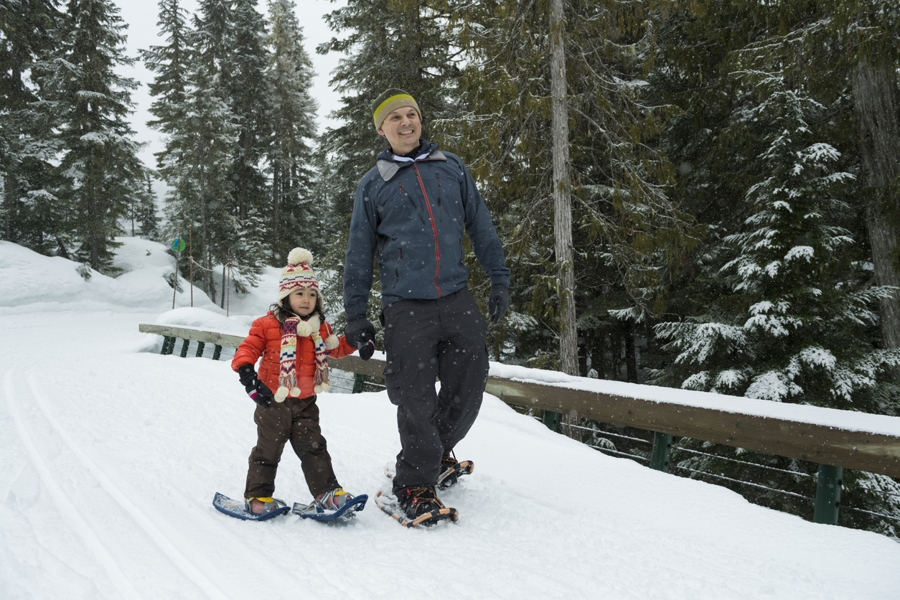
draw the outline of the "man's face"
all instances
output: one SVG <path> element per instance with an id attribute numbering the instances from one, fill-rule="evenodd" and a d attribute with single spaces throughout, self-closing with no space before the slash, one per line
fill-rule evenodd
<path id="1" fill-rule="evenodd" d="M 390 144 L 395 155 L 405 155 L 418 147 L 421 134 L 421 124 L 418 113 L 414 107 L 402 107 L 391 112 L 384 121 L 378 133 L 386 138 Z"/>

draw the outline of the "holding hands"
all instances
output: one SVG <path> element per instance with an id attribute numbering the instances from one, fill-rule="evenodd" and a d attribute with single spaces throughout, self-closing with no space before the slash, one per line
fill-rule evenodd
<path id="1" fill-rule="evenodd" d="M 374 353 L 375 348 L 374 344 L 375 332 L 374 325 L 363 316 L 349 317 L 345 331 L 345 338 L 351 345 L 358 349 L 360 357 L 364 360 L 369 360 Z"/>

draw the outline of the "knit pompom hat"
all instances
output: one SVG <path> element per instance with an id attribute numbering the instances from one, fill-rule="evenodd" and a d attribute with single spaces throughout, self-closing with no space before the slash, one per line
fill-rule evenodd
<path id="1" fill-rule="evenodd" d="M 377 98 L 374 103 L 373 116 L 376 130 L 380 130 L 384 121 L 390 113 L 399 108 L 407 107 L 411 107 L 415 109 L 421 119 L 422 115 L 415 99 L 409 94 L 401 90 L 395 89 L 388 89 Z"/>
<path id="2" fill-rule="evenodd" d="M 281 272 L 279 283 L 278 296 L 279 302 L 292 292 L 299 289 L 311 289 L 320 290 L 316 275 L 312 268 L 313 257 L 311 252 L 307 249 L 298 247 L 293 249 L 288 256 L 288 263 Z"/>

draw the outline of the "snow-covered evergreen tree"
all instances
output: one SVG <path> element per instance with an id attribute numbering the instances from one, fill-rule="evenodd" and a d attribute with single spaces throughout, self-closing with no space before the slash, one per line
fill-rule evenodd
<path id="1" fill-rule="evenodd" d="M 53 183 L 53 161 L 60 145 L 51 132 L 56 124 L 54 106 L 41 91 L 38 71 L 51 56 L 54 44 L 53 36 L 58 30 L 62 16 L 53 0 L 21 0 L 13 2 L 3 0 L 0 4 L 0 133 L 0 238 L 20 244 L 42 253 L 56 252 L 66 257 L 69 235 L 64 210 L 51 190 Z"/>
<path id="2" fill-rule="evenodd" d="M 291 0 L 271 0 L 269 4 L 269 42 L 271 54 L 266 76 L 268 93 L 270 97 L 272 134 L 268 160 L 271 174 L 271 200 L 266 230 L 270 248 L 272 264 L 279 265 L 285 261 L 288 252 L 297 245 L 296 231 L 307 232 L 301 242 L 317 256 L 323 255 L 327 244 L 327 229 L 323 227 L 329 199 L 312 195 L 312 152 L 311 143 L 316 134 L 315 118 L 317 105 L 310 93 L 313 75 L 312 63 L 303 46 L 303 33 L 295 15 L 295 3 Z"/>
<path id="3" fill-rule="evenodd" d="M 878 298 L 891 291 L 880 288 L 854 289 L 849 275 L 853 271 L 842 250 L 855 240 L 840 223 L 849 206 L 839 199 L 840 188 L 853 177 L 834 168 L 840 156 L 832 146 L 814 140 L 808 122 L 822 108 L 799 91 L 787 88 L 781 75 L 763 75 L 756 86 L 765 92 L 765 100 L 744 116 L 749 121 L 765 123 L 767 147 L 759 160 L 763 179 L 749 188 L 746 198 L 751 211 L 743 230 L 724 239 L 732 258 L 720 270 L 734 296 L 722 298 L 707 316 L 680 323 L 662 323 L 655 330 L 678 353 L 672 370 L 681 373 L 683 388 L 834 407 L 865 409 L 870 407 L 865 401 L 877 387 L 884 369 L 900 361 L 900 352 L 873 349 L 863 330 L 877 319 L 871 308 Z"/>
<path id="4" fill-rule="evenodd" d="M 227 86 L 227 99 L 238 128 L 236 143 L 232 151 L 232 166 L 230 176 L 232 205 L 229 211 L 234 223 L 229 237 L 220 241 L 228 245 L 235 271 L 235 282 L 242 288 L 248 285 L 255 286 L 262 266 L 268 261 L 269 254 L 266 248 L 270 241 L 266 238 L 265 215 L 269 213 L 269 192 L 263 163 L 272 129 L 269 97 L 265 76 L 269 53 L 266 44 L 266 30 L 264 17 L 257 11 L 257 0 L 234 0 L 232 6 L 231 37 L 233 41 L 228 58 L 229 65 L 223 70 L 228 73 Z"/>
<path id="5" fill-rule="evenodd" d="M 108 0 L 69 0 L 65 16 L 58 34 L 56 51 L 42 85 L 50 99 L 56 102 L 58 125 L 57 133 L 62 149 L 57 170 L 62 179 L 57 194 L 71 212 L 72 231 L 78 246 L 74 256 L 96 271 L 111 272 L 115 236 L 121 232 L 119 219 L 127 214 L 129 195 L 143 182 L 144 168 L 137 156 L 139 145 L 131 138 L 134 134 L 128 121 L 131 110 L 131 92 L 137 85 L 134 80 L 118 75 L 115 70 L 121 64 L 131 64 L 134 60 L 124 55 L 125 29 L 117 7 Z"/>
<path id="6" fill-rule="evenodd" d="M 656 325 L 656 333 L 676 355 L 674 363 L 656 374 L 660 382 L 679 383 L 683 388 L 787 402 L 875 412 L 892 410 L 882 401 L 891 385 L 886 373 L 900 361 L 900 352 L 875 348 L 866 329 L 878 320 L 873 309 L 889 289 L 861 286 L 863 265 L 853 261 L 854 236 L 842 224 L 848 220 L 849 207 L 841 198 L 842 189 L 853 177 L 839 168 L 839 154 L 831 145 L 817 140 L 810 123 L 824 108 L 802 92 L 787 85 L 783 73 L 774 74 L 745 73 L 762 93 L 763 101 L 740 117 L 760 127 L 767 145 L 756 164 L 760 179 L 745 193 L 749 214 L 742 230 L 725 237 L 721 251 L 726 261 L 717 274 L 724 292 L 705 315 Z M 676 469 L 728 477 L 732 484 L 744 479 L 756 487 L 739 489 L 756 502 L 804 514 L 810 509 L 801 499 L 812 494 L 808 480 L 789 472 L 809 472 L 810 466 L 795 460 L 751 454 L 737 448 L 713 447 L 696 440 L 682 439 L 679 444 L 686 452 L 672 455 Z M 887 478 L 849 471 L 844 474 L 844 499 L 857 509 L 900 515 L 900 503 L 871 490 L 899 488 Z"/>

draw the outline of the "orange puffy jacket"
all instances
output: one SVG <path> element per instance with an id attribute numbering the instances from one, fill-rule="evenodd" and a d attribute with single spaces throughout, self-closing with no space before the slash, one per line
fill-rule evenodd
<path id="1" fill-rule="evenodd" d="M 263 383 L 274 393 L 278 388 L 278 378 L 280 369 L 281 325 L 270 311 L 268 314 L 255 320 L 252 324 L 248 335 L 236 351 L 231 365 L 235 372 L 245 364 L 255 365 L 258 359 L 262 357 L 258 371 L 259 380 Z M 297 339 L 296 367 L 298 386 L 301 391 L 300 398 L 306 398 L 314 395 L 315 375 L 316 370 L 314 344 L 309 336 L 304 336 Z M 347 343 L 344 336 L 334 336 L 330 325 L 323 320 L 320 326 L 320 335 L 325 342 L 330 357 L 340 359 L 355 352 L 354 348 Z"/>

